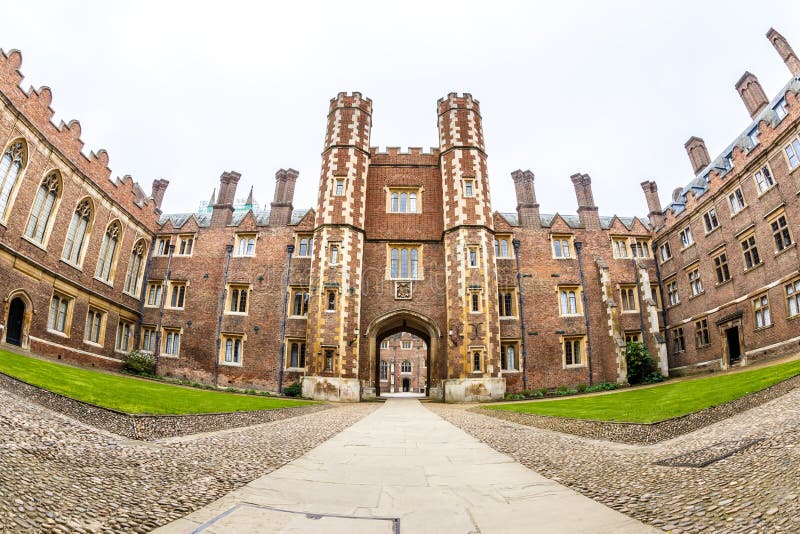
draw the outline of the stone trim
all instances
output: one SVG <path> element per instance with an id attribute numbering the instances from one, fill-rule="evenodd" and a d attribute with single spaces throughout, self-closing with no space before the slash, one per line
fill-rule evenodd
<path id="1" fill-rule="evenodd" d="M 726 403 L 672 419 L 654 423 L 627 423 L 565 418 L 477 408 L 471 408 L 470 411 L 524 425 L 595 439 L 599 439 L 631 444 L 648 445 L 674 438 L 720 421 L 779 397 L 800 386 L 800 375 L 791 378 L 762 390 Z"/>
<path id="2" fill-rule="evenodd" d="M 75 419 L 83 423 L 118 435 L 137 440 L 150 441 L 166 438 L 261 424 L 302 415 L 330 408 L 326 405 L 313 405 L 279 409 L 239 412 L 174 415 L 162 415 L 130 414 L 98 406 L 71 398 L 43 389 L 0 372 L 0 387 L 8 392 Z"/>

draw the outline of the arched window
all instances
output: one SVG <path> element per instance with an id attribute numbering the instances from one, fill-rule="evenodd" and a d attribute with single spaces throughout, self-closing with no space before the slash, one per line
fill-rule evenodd
<path id="1" fill-rule="evenodd" d="M 385 361 L 381 361 L 380 364 L 380 380 L 388 380 L 388 363 Z"/>
<path id="2" fill-rule="evenodd" d="M 503 316 L 513 316 L 513 293 L 506 293 L 503 295 L 504 303 Z"/>
<path id="3" fill-rule="evenodd" d="M 504 239 L 503 239 L 499 241 L 500 245 L 500 252 L 499 256 L 502 257 L 508 257 L 509 255 L 509 250 L 508 241 Z"/>
<path id="4" fill-rule="evenodd" d="M 125 282 L 124 291 L 134 296 L 138 297 L 139 290 L 143 269 L 144 258 L 146 251 L 146 246 L 144 240 L 140 239 L 134 246 L 132 250 Z"/>
<path id="5" fill-rule="evenodd" d="M 391 278 L 398 278 L 399 274 L 399 249 L 395 248 L 391 248 Z"/>
<path id="6" fill-rule="evenodd" d="M 504 369 L 509 370 L 515 370 L 515 348 L 510 345 L 506 347 L 505 364 Z"/>
<path id="7" fill-rule="evenodd" d="M 409 210 L 407 210 L 411 213 L 416 213 L 417 211 L 417 197 L 416 193 L 413 192 L 409 194 Z"/>
<path id="8" fill-rule="evenodd" d="M 100 279 L 105 281 L 109 281 L 111 277 L 112 267 L 114 261 L 121 229 L 118 221 L 113 221 L 107 228 L 103 238 L 100 254 L 97 265 L 95 276 Z"/>
<path id="9" fill-rule="evenodd" d="M 412 368 L 411 363 L 410 361 L 406 360 L 404 360 L 401 364 L 401 372 L 404 373 L 411 373 Z"/>
<path id="10" fill-rule="evenodd" d="M 399 193 L 395 192 L 391 194 L 391 212 L 396 213 L 399 211 Z"/>
<path id="11" fill-rule="evenodd" d="M 6 220 L 6 212 L 12 191 L 22 170 L 25 166 L 27 162 L 26 146 L 23 140 L 16 140 L 7 147 L 0 161 L 0 220 Z"/>
<path id="12" fill-rule="evenodd" d="M 59 176 L 57 172 L 52 172 L 43 180 L 37 192 L 25 231 L 25 235 L 29 238 L 39 243 L 43 243 L 46 231 L 50 223 L 54 210 L 55 205 L 61 191 L 61 186 Z"/>
<path id="13" fill-rule="evenodd" d="M 482 370 L 481 361 L 481 353 L 477 351 L 473 353 L 473 372 L 479 372 Z"/>
<path id="14" fill-rule="evenodd" d="M 86 235 L 92 218 L 92 204 L 90 199 L 86 198 L 79 202 L 69 226 L 61 258 L 75 265 L 79 264 L 82 250 L 86 239 Z"/>
<path id="15" fill-rule="evenodd" d="M 406 193 L 401 193 L 400 196 L 400 204 L 399 211 L 403 213 L 407 212 L 407 204 L 408 194 Z"/>

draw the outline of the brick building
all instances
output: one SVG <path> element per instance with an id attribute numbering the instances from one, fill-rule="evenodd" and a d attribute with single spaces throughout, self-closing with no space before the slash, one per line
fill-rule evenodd
<path id="1" fill-rule="evenodd" d="M 386 393 L 393 393 L 400 392 L 425 394 L 427 381 L 427 346 L 423 340 L 406 332 L 400 332 L 384 339 L 380 345 L 379 375 L 380 391 Z"/>
<path id="2" fill-rule="evenodd" d="M 407 385 L 451 401 L 500 398 L 506 390 L 626 380 L 625 342 L 643 341 L 664 373 L 746 363 L 759 356 L 790 350 L 798 342 L 798 258 L 794 238 L 799 217 L 798 60 L 781 36 L 771 29 L 768 36 L 794 75 L 774 101 L 768 102 L 755 77 L 747 73 L 736 86 L 755 120 L 719 159 L 711 161 L 701 139 L 693 138 L 686 145 L 697 177 L 662 211 L 655 182 L 643 182 L 649 217 L 599 216 L 588 174 L 573 174 L 578 215 L 540 213 L 530 170 L 511 173 L 518 201 L 516 214 L 492 212 L 479 102 L 470 95 L 451 94 L 437 102 L 439 146 L 428 150 L 370 147 L 372 101 L 358 93 L 341 93 L 330 102 L 317 203 L 312 210 L 293 209 L 296 170 L 278 170 L 270 207 L 237 198 L 238 172 L 225 172 L 207 204 L 188 214 L 161 214 L 160 206 L 169 182 L 156 179 L 149 195 L 128 177 L 111 181 L 105 151 L 83 155 L 78 121 L 53 125 L 49 89 L 21 91 L 20 53 L 0 54 L 0 142 L 0 293 L 3 297 L 2 342 L 92 365 L 118 366 L 120 358 L 135 347 L 156 354 L 160 373 L 219 384 L 275 390 L 301 379 L 305 396 L 353 401 L 381 394 L 392 382 L 382 380 L 383 341 L 417 339 L 424 350 L 424 381 Z M 724 252 L 728 278 L 713 285 Z M 738 211 L 728 219 L 725 210 L 741 199 Z M 402 370 L 393 387 L 403 389 Z"/>

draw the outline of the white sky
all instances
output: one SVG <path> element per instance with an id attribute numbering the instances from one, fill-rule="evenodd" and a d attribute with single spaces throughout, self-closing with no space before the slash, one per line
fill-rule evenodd
<path id="1" fill-rule="evenodd" d="M 294 202 L 296 209 L 315 205 L 328 101 L 340 91 L 360 91 L 374 100 L 372 146 L 433 146 L 437 144 L 435 100 L 452 91 L 472 93 L 482 104 L 494 209 L 513 212 L 516 204 L 509 172 L 518 168 L 534 170 L 542 213 L 575 213 L 576 202 L 569 176 L 576 172 L 590 173 L 601 214 L 644 215 L 647 211 L 639 182 L 655 178 L 663 201 L 693 177 L 683 144 L 693 134 L 704 138 L 713 158 L 749 124 L 748 115 L 733 86 L 745 69 L 755 73 L 771 99 L 791 76 L 764 35 L 772 25 L 800 52 L 800 1 L 771 1 L 490 2 L 380 1 L 314 2 L 161 2 L 37 2 L 27 15 L 0 16 L 0 48 L 22 50 L 23 87 L 47 85 L 53 90 L 54 121 L 80 120 L 87 152 L 107 148 L 114 177 L 130 173 L 148 192 L 153 178 L 162 177 L 171 181 L 163 207 L 166 212 L 194 211 L 201 200 L 207 200 L 222 171 L 233 170 L 243 173 L 237 196 L 244 197 L 252 184 L 260 204 L 271 202 L 276 169 L 292 167 L 300 171 Z"/>

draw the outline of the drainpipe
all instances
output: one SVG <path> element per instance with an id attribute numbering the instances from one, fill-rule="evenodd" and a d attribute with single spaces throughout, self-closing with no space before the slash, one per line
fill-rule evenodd
<path id="1" fill-rule="evenodd" d="M 516 264 L 516 275 L 519 295 L 518 302 L 520 321 L 522 348 L 522 377 L 523 389 L 527 389 L 527 345 L 526 340 L 527 334 L 525 322 L 524 305 L 524 301 L 522 287 L 522 277 L 520 269 L 520 257 L 519 252 L 521 243 L 519 239 L 513 239 L 512 244 L 515 252 Z M 504 356 L 501 353 L 501 358 Z"/>
<path id="2" fill-rule="evenodd" d="M 218 385 L 219 364 L 220 342 L 220 337 L 226 299 L 227 297 L 227 283 L 230 260 L 232 255 L 233 245 L 231 244 L 226 245 L 226 260 L 223 278 L 223 288 L 221 296 L 216 333 L 216 343 L 215 341 L 216 351 L 214 357 L 214 364 L 213 383 L 216 388 Z"/>
<path id="3" fill-rule="evenodd" d="M 289 244 L 287 247 L 287 253 L 288 257 L 285 282 L 285 288 L 283 302 L 283 307 L 281 331 L 280 342 L 280 359 L 278 383 L 278 393 L 282 395 L 285 361 L 285 335 L 287 319 L 287 313 L 289 293 L 289 287 L 291 268 L 292 256 L 294 249 L 294 244 Z"/>
<path id="4" fill-rule="evenodd" d="M 161 334 L 164 310 L 171 273 L 171 261 L 174 253 L 175 245 L 170 243 L 169 248 L 168 262 L 164 278 L 162 282 L 162 290 L 161 299 L 159 307 L 159 316 L 156 331 L 156 344 L 154 354 L 154 374 L 157 375 L 161 343 Z"/>
<path id="5" fill-rule="evenodd" d="M 590 323 L 587 294 L 583 269 L 582 268 L 582 242 L 574 242 L 579 268 L 579 273 L 582 290 L 582 302 L 585 320 L 585 324 L 587 339 L 587 348 L 588 378 L 590 387 L 593 383 L 593 375 L 592 352 L 591 346 Z"/>
<path id="6" fill-rule="evenodd" d="M 157 242 L 157 238 L 153 236 L 151 243 L 151 247 L 149 248 L 148 257 L 143 278 L 142 279 L 142 286 L 140 289 L 140 294 L 139 317 L 137 322 L 137 326 L 134 338 L 135 342 L 135 347 L 140 347 L 141 330 L 143 322 L 145 300 L 147 296 L 147 290 L 148 282 L 152 268 L 153 252 Z"/>

